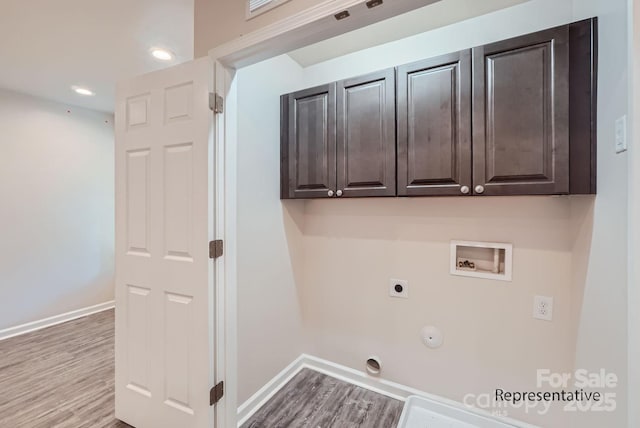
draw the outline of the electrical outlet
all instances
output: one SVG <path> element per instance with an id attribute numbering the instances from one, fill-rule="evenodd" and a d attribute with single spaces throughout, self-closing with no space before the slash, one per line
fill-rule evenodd
<path id="1" fill-rule="evenodd" d="M 389 295 L 392 297 L 403 298 L 408 299 L 408 291 L 409 289 L 407 280 L 394 279 L 392 278 L 389 282 Z"/>
<path id="2" fill-rule="evenodd" d="M 546 296 L 534 296 L 534 302 L 533 317 L 536 319 L 551 321 L 553 316 L 553 298 Z"/>
<path id="3" fill-rule="evenodd" d="M 615 125 L 615 147 L 616 153 L 621 153 L 627 150 L 627 133 L 626 114 L 616 120 Z"/>

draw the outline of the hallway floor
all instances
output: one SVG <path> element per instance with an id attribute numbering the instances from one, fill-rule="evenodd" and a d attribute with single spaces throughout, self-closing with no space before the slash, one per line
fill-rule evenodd
<path id="1" fill-rule="evenodd" d="M 0 427 L 27 428 L 123 428 L 130 426 L 114 419 L 114 310 L 109 310 L 75 320 L 12 338 L 0 341 Z"/>

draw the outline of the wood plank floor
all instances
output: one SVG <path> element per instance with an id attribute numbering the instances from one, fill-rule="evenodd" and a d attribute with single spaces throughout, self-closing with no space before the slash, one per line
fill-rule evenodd
<path id="1" fill-rule="evenodd" d="M 114 311 L 110 310 L 27 334 L 0 341 L 0 427 L 23 428 L 122 428 L 130 426 L 114 419 Z"/>
<path id="2" fill-rule="evenodd" d="M 115 419 L 114 412 L 114 311 L 110 310 L 0 342 L 0 428 L 125 428 L 130 426 Z M 306 369 L 298 374 L 246 423 L 242 428 L 392 428 L 396 426 L 404 403 L 310 370 Z"/>
<path id="3" fill-rule="evenodd" d="M 242 428 L 389 428 L 396 427 L 403 407 L 402 402 L 384 396 L 308 369 L 304 369 L 283 388 L 244 424 Z"/>

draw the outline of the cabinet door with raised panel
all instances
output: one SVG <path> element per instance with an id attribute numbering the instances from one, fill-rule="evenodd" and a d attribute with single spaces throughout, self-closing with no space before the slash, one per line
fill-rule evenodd
<path id="1" fill-rule="evenodd" d="M 404 196 L 427 195 L 462 195 L 470 193 L 471 179 L 471 50 L 465 50 L 460 52 L 401 66 L 397 68 L 398 90 L 397 100 L 398 104 L 398 194 Z"/>
<path id="2" fill-rule="evenodd" d="M 395 161 L 396 155 L 395 132 L 395 87 L 394 68 L 338 82 L 337 87 L 337 187 L 336 196 L 349 197 L 380 196 L 396 196 L 396 174 Z"/>
<path id="3" fill-rule="evenodd" d="M 283 96 L 281 102 L 281 198 L 320 198 L 333 196 L 336 186 L 335 103 L 335 82 L 317 87 L 304 90 Z"/>
<path id="4" fill-rule="evenodd" d="M 564 26 L 476 48 L 473 53 L 474 69 L 474 120 L 473 146 L 474 168 L 474 193 L 489 195 L 537 194 L 563 194 L 569 192 L 569 134 L 568 129 L 569 107 L 569 67 L 568 26 Z"/>

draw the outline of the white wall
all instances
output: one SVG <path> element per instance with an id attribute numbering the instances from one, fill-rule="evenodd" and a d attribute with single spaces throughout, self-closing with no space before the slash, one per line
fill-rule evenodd
<path id="1" fill-rule="evenodd" d="M 466 393 L 489 393 L 498 387 L 535 390 L 536 368 L 570 372 L 575 368 L 605 368 L 618 374 L 622 382 L 618 390 L 618 410 L 614 413 L 587 413 L 579 415 L 564 412 L 561 405 L 554 404 L 551 417 L 512 411 L 508 414 L 547 427 L 626 426 L 626 403 L 624 379 L 626 375 L 626 155 L 614 155 L 612 138 L 614 118 L 626 112 L 626 17 L 623 11 L 626 0 L 533 0 L 518 6 L 322 63 L 303 70 L 303 82 L 298 79 L 301 69 L 289 65 L 279 74 L 296 76 L 263 102 L 274 107 L 278 94 L 530 32 L 600 14 L 598 197 L 560 198 L 545 197 L 325 200 L 305 202 L 303 216 L 284 232 L 290 238 L 302 233 L 303 261 L 293 259 L 296 302 L 300 307 L 288 306 L 288 311 L 301 311 L 306 339 L 302 341 L 305 351 L 361 370 L 368 355 L 377 354 L 383 359 L 383 377 L 460 401 Z M 514 243 L 514 281 L 509 284 L 449 276 L 448 271 L 448 244 L 450 239 L 473 239 Z M 267 188 L 277 188 L 278 130 L 264 126 L 260 137 L 273 153 L 261 155 L 274 171 L 266 179 Z M 535 294 L 554 296 L 554 320 L 550 323 L 531 319 L 532 302 Z M 419 329 L 428 323 L 440 327 L 445 335 L 445 346 L 435 351 L 427 350 L 419 341 Z M 394 277 L 409 279 L 411 299 L 404 301 L 387 298 L 388 278 Z M 263 75 L 275 76 L 282 57 L 262 63 Z M 243 366 L 260 363 L 260 348 L 253 346 Z M 255 86 L 238 105 L 241 112 L 258 94 Z M 261 300 L 261 295 L 246 295 L 238 300 L 241 310 L 252 299 Z M 273 227 L 284 221 L 282 214 L 269 220 Z M 291 202 L 283 202 L 284 214 L 290 211 Z M 261 108 L 263 114 L 271 114 L 271 108 Z M 248 143 L 240 136 L 239 148 Z M 271 81 L 261 76 L 260 84 Z"/>
<path id="2" fill-rule="evenodd" d="M 50 102 L 0 89 L 0 224 L 2 229 L 0 243 L 0 330 L 77 309 L 113 300 L 114 188 L 113 122 L 111 115 Z"/>
<path id="3" fill-rule="evenodd" d="M 631 138 L 630 142 L 629 177 L 629 216 L 628 220 L 629 228 L 629 248 L 630 252 L 628 256 L 629 265 L 628 334 L 629 345 L 628 360 L 628 386 L 629 390 L 628 403 L 636 403 L 640 401 L 640 367 L 637 363 L 640 359 L 640 304 L 640 270 L 632 261 L 640 257 L 640 228 L 635 221 L 640 215 L 640 4 L 631 0 L 627 0 L 630 14 L 629 40 L 630 44 L 629 72 L 631 87 L 629 91 L 630 124 Z M 628 406 L 628 427 L 640 426 L 640 406 Z"/>
<path id="4" fill-rule="evenodd" d="M 596 371 L 603 368 L 618 375 L 617 408 L 614 413 L 600 412 L 580 413 L 578 422 L 579 427 L 623 427 L 627 426 L 627 286 L 627 237 L 628 153 L 616 154 L 614 149 L 615 119 L 628 113 L 628 59 L 627 0 L 574 0 L 573 13 L 576 20 L 596 15 L 599 17 L 598 166 L 598 196 L 593 207 L 592 221 L 591 244 L 583 269 L 585 273 L 581 299 L 582 303 L 576 347 L 575 367 Z"/>
<path id="5" fill-rule="evenodd" d="M 287 57 L 282 56 L 270 61 L 242 69 L 237 74 L 238 120 L 237 143 L 237 257 L 238 339 L 238 402 L 242 403 L 303 352 L 303 333 L 297 285 L 300 281 L 302 262 L 302 235 L 304 202 L 296 201 L 281 203 L 279 196 L 279 165 L 280 111 L 279 96 L 301 80 L 299 67 Z"/>

